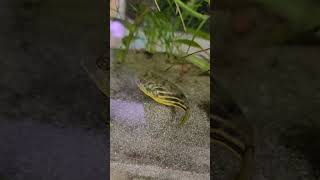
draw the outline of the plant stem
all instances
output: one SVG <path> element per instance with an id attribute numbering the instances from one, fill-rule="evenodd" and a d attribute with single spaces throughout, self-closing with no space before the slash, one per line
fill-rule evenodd
<path id="1" fill-rule="evenodd" d="M 186 55 L 180 58 L 187 58 L 187 57 L 197 53 L 205 51 L 210 50 L 210 48 L 205 48 L 207 49 L 202 49 L 198 51 L 196 51 L 192 53 Z"/>
<path id="2" fill-rule="evenodd" d="M 205 15 L 202 14 L 197 12 L 192 9 L 187 5 L 180 0 L 175 0 L 175 1 L 179 6 L 187 11 L 192 15 L 200 19 L 204 20 L 208 19 L 209 16 Z"/>
<path id="3" fill-rule="evenodd" d="M 181 20 L 183 27 L 183 28 L 186 33 L 186 28 L 183 17 L 178 4 L 177 4 L 176 0 L 173 2 L 175 2 L 177 9 L 177 10 L 179 14 L 179 16 Z"/>

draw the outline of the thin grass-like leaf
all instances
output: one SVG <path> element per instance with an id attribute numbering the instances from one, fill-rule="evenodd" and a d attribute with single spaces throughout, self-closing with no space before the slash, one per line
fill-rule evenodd
<path id="1" fill-rule="evenodd" d="M 188 56 L 186 59 L 193 64 L 198 67 L 202 70 L 205 71 L 209 71 L 210 69 L 210 62 L 207 60 L 200 58 L 195 55 L 190 55 L 192 56 Z"/>
<path id="2" fill-rule="evenodd" d="M 159 6 L 157 2 L 157 0 L 154 0 L 156 6 L 159 12 L 160 11 L 161 11 Z"/>
<path id="3" fill-rule="evenodd" d="M 191 28 L 187 28 L 187 33 L 194 34 L 198 37 L 208 40 L 210 40 L 210 34 L 206 32 L 199 30 L 198 31 L 195 29 Z"/>
<path id="4" fill-rule="evenodd" d="M 186 28 L 182 14 L 178 4 L 177 4 L 176 0 L 175 1 L 176 7 L 179 14 L 180 19 L 182 23 L 184 31 L 186 32 Z"/>
<path id="5" fill-rule="evenodd" d="M 192 9 L 187 5 L 180 0 L 175 0 L 175 1 L 179 6 L 180 7 L 184 9 L 188 12 L 195 17 L 199 18 L 200 19 L 205 20 L 209 18 L 209 16 L 201 14 L 202 13 L 199 13 L 196 11 Z"/>
<path id="6" fill-rule="evenodd" d="M 196 42 L 197 41 L 186 39 L 178 39 L 173 42 L 178 43 L 179 43 L 194 47 L 201 49 L 202 49 L 201 45 Z"/>
<path id="7" fill-rule="evenodd" d="M 203 19 L 202 21 L 196 30 L 196 31 L 193 35 L 192 40 L 194 40 L 198 31 L 200 31 L 200 30 L 205 23 L 206 23 L 208 19 Z M 188 53 L 190 49 L 190 45 L 187 51 L 187 53 Z"/>

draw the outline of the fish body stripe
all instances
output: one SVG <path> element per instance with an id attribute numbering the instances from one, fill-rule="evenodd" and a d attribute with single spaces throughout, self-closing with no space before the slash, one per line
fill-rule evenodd
<path id="1" fill-rule="evenodd" d="M 221 142 L 226 144 L 225 145 L 230 149 L 234 149 L 232 150 L 238 153 L 236 154 L 242 155 L 244 152 L 246 148 L 246 146 L 240 141 L 238 139 L 231 136 L 226 133 L 222 130 L 221 129 L 219 130 L 211 129 L 211 131 L 210 133 L 213 137 L 213 139 L 222 140 Z"/>
<path id="2" fill-rule="evenodd" d="M 234 144 L 227 139 L 223 136 L 222 136 L 219 134 L 217 134 L 213 132 L 214 133 L 210 133 L 210 136 L 214 144 L 215 143 L 219 144 L 226 148 L 234 154 L 235 154 L 237 158 L 241 160 L 242 159 L 244 154 L 245 154 L 245 149 L 242 148 Z"/>
<path id="3" fill-rule="evenodd" d="M 181 99 L 177 97 L 173 96 L 157 95 L 159 96 L 155 96 L 157 97 L 161 99 L 162 99 L 175 102 L 183 104 L 185 104 L 185 102 Z"/>
<path id="4" fill-rule="evenodd" d="M 210 133 L 210 135 L 213 141 L 224 146 L 228 149 L 234 153 L 235 153 L 241 160 L 244 155 L 245 154 L 248 147 L 248 145 L 243 138 L 239 132 L 238 132 L 236 127 L 234 127 L 232 123 L 228 123 L 227 121 L 222 118 L 218 116 L 211 116 L 212 125 Z"/>
<path id="5" fill-rule="evenodd" d="M 152 98 L 155 100 L 160 103 L 170 106 L 174 106 L 182 109 L 185 111 L 187 111 L 188 108 L 183 104 L 179 103 L 180 102 L 171 101 L 159 98 Z"/>

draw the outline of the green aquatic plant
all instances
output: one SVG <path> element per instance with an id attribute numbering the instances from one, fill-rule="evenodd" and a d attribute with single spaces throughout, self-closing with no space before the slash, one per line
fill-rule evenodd
<path id="1" fill-rule="evenodd" d="M 129 49 L 135 40 L 140 39 L 145 39 L 145 50 L 150 53 L 154 53 L 160 49 L 166 53 L 170 57 L 179 57 L 175 59 L 186 59 L 188 62 L 193 64 L 205 71 L 210 69 L 209 59 L 200 58 L 194 53 L 188 57 L 189 51 L 193 47 L 201 50 L 198 52 L 209 50 L 207 49 L 204 50 L 200 44 L 196 40 L 196 38 L 200 38 L 210 40 L 210 34 L 204 29 L 208 28 L 208 22 L 209 16 L 203 13 L 208 12 L 207 8 L 209 7 L 210 1 L 201 1 L 193 0 L 186 3 L 180 0 L 174 0 L 160 1 L 154 0 L 155 8 L 141 4 L 135 6 L 130 4 L 129 7 L 136 15 L 133 21 L 127 19 L 122 22 L 130 33 L 122 40 L 122 47 L 125 51 L 119 51 L 120 53 L 118 57 L 120 61 L 124 61 L 127 55 Z M 191 34 L 191 37 L 186 37 L 185 33 Z M 139 32 L 139 28 L 143 33 L 144 37 Z M 187 46 L 187 48 L 182 48 L 183 46 Z"/>
<path id="2" fill-rule="evenodd" d="M 123 21 L 124 26 L 126 27 L 129 32 L 128 36 L 122 39 L 122 44 L 124 48 L 124 51 L 121 51 L 121 53 L 118 53 L 118 59 L 121 61 L 123 61 L 126 57 L 131 44 L 136 37 L 137 37 L 138 29 L 142 22 L 144 17 L 148 12 L 149 10 L 146 8 L 144 8 L 141 14 L 139 14 L 136 18 L 134 22 L 127 21 Z M 137 10 L 136 8 L 133 9 Z"/>
<path id="3" fill-rule="evenodd" d="M 211 108 L 215 110 L 210 112 L 210 132 L 211 142 L 216 145 L 220 145 L 228 150 L 240 160 L 240 167 L 239 171 L 235 180 L 252 180 L 254 175 L 255 167 L 255 145 L 254 141 L 255 137 L 254 128 L 251 123 L 250 123 L 241 109 L 237 104 L 234 99 L 222 85 L 221 83 L 212 77 L 210 82 L 212 86 L 214 94 L 211 97 Z"/>

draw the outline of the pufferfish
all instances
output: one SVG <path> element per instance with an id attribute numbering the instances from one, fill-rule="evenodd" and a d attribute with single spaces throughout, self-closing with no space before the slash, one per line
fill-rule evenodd
<path id="1" fill-rule="evenodd" d="M 186 97 L 182 91 L 173 83 L 150 71 L 141 74 L 137 74 L 135 77 L 135 81 L 138 87 L 143 93 L 151 98 L 155 101 L 161 104 L 178 108 L 184 111 L 185 112 L 179 123 L 180 126 L 184 125 L 188 118 L 189 118 L 189 114 L 190 110 L 188 101 Z"/>

